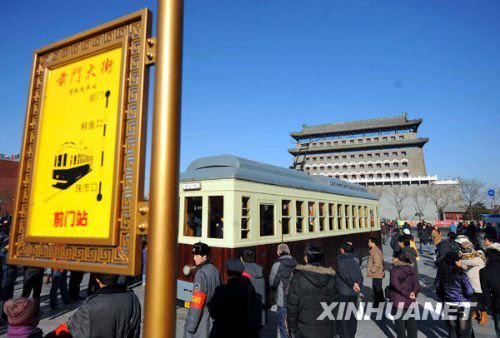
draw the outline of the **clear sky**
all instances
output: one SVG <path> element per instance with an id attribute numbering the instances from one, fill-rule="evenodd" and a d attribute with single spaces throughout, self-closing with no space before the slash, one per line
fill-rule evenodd
<path id="1" fill-rule="evenodd" d="M 293 160 L 286 150 L 293 145 L 288 132 L 300 130 L 304 122 L 309 125 L 397 115 L 407 111 L 410 118 L 424 118 L 419 135 L 431 138 L 424 150 L 428 173 L 443 178 L 461 176 L 479 179 L 491 185 L 500 185 L 500 1 L 492 0 L 409 0 L 405 1 L 367 0 L 344 1 L 324 0 L 307 1 L 279 0 L 214 1 L 186 0 L 185 17 L 181 167 L 182 171 L 194 159 L 207 155 L 231 154 L 282 166 L 289 166 Z M 156 2 L 139 0 L 33 1 L 0 1 L 2 39 L 0 89 L 1 96 L 0 115 L 1 126 L 0 153 L 16 153 L 20 150 L 33 50 L 71 35 L 145 7 L 156 10 Z"/>

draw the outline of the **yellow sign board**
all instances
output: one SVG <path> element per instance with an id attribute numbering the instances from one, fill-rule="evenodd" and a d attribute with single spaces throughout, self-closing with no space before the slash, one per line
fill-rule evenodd
<path id="1" fill-rule="evenodd" d="M 147 57 L 147 43 L 151 33 L 151 13 L 145 9 L 48 46 L 35 52 L 23 141 L 16 205 L 9 245 L 8 262 L 14 264 L 133 275 L 140 272 L 142 251 L 141 232 L 138 224 L 141 218 L 138 209 L 143 197 L 144 161 L 145 155 L 147 86 L 148 82 Z"/>
<path id="2" fill-rule="evenodd" d="M 116 145 L 119 122 L 119 100 L 121 80 L 122 48 L 118 47 L 48 71 L 46 75 L 40 122 L 39 137 L 35 159 L 32 192 L 29 209 L 27 232 L 28 237 L 78 238 L 81 244 L 83 238 L 94 239 L 109 239 L 113 208 L 117 150 Z"/>

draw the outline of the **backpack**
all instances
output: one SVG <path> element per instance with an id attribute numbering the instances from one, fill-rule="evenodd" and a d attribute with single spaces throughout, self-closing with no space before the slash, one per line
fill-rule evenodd
<path id="1" fill-rule="evenodd" d="M 285 267 L 285 265 L 281 263 L 280 264 L 277 274 L 277 277 L 274 282 L 276 288 L 279 287 L 279 283 L 281 280 L 283 291 L 283 298 L 284 306 L 286 306 L 286 301 L 290 286 L 290 284 L 293 274 L 293 270 L 295 269 Z"/>

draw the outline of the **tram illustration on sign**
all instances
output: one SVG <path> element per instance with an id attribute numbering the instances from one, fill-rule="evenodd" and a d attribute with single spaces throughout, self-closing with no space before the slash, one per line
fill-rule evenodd
<path id="1" fill-rule="evenodd" d="M 80 179 L 86 175 L 92 170 L 93 158 L 92 154 L 86 147 L 79 147 L 73 142 L 66 142 L 61 147 L 58 152 L 54 157 L 53 179 L 55 183 L 51 186 L 63 190 L 67 189 Z"/>

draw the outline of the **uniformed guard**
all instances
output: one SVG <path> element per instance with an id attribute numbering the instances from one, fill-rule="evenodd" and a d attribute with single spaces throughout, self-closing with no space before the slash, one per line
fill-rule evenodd
<path id="1" fill-rule="evenodd" d="M 187 338 L 191 337 L 202 338 L 207 338 L 210 334 L 212 323 L 207 306 L 214 294 L 215 288 L 221 284 L 221 279 L 220 274 L 216 267 L 209 262 L 209 246 L 201 242 L 194 244 L 192 249 L 193 257 L 197 270 L 194 279 L 193 292 L 188 313 L 185 324 L 184 337 Z"/>

